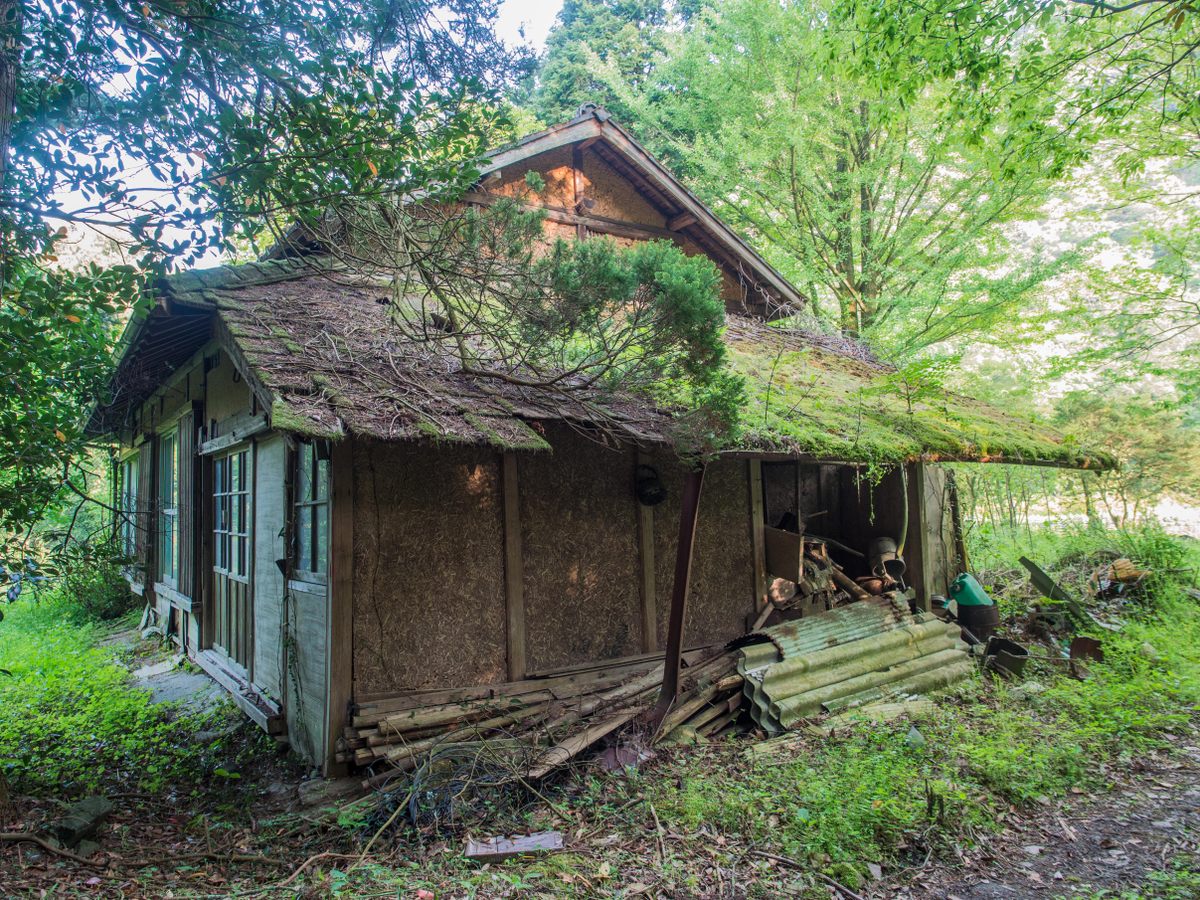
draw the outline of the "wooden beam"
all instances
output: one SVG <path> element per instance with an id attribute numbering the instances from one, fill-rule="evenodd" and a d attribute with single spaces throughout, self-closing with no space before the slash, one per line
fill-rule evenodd
<path id="1" fill-rule="evenodd" d="M 326 644 L 327 674 L 327 724 L 325 738 L 323 769 L 327 777 L 345 767 L 335 761 L 336 741 L 349 721 L 353 692 L 352 670 L 353 642 L 353 551 L 354 491 L 353 446 L 349 438 L 333 442 L 331 451 L 329 492 L 330 512 L 328 609 Z"/>
<path id="2" fill-rule="evenodd" d="M 638 536 L 642 617 L 642 648 L 644 652 L 650 653 L 658 650 L 655 567 L 654 540 L 654 508 L 643 504 L 635 499 L 638 516 Z M 648 457 L 639 452 L 636 458 L 637 465 L 649 464 Z"/>
<path id="3" fill-rule="evenodd" d="M 273 735 L 280 734 L 286 730 L 286 722 L 281 710 L 241 677 L 228 669 L 217 653 L 211 650 L 202 650 L 193 657 L 194 661 L 215 681 L 228 692 L 235 703 L 247 716 L 266 732 Z"/>
<path id="4" fill-rule="evenodd" d="M 266 413 L 261 413 L 257 415 L 245 415 L 234 417 L 235 421 L 228 423 L 229 430 L 225 433 L 199 444 L 196 452 L 198 456 L 211 455 L 268 430 L 269 426 Z"/>
<path id="5" fill-rule="evenodd" d="M 671 231 L 678 231 L 691 225 L 695 224 L 698 220 L 695 214 L 688 211 L 686 211 L 670 218 L 666 223 L 667 229 Z"/>
<path id="6" fill-rule="evenodd" d="M 685 477 L 680 512 L 680 520 L 670 614 L 662 684 L 658 700 L 650 718 L 655 727 L 662 722 L 677 698 L 687 604 L 694 552 L 694 542 L 705 469 L 702 463 L 699 468 L 688 472 Z"/>
<path id="7" fill-rule="evenodd" d="M 522 208 L 543 212 L 547 220 L 555 223 L 587 227 L 588 231 L 636 240 L 654 240 L 659 239 L 680 240 L 680 236 L 670 230 L 640 223 L 635 223 L 597 215 L 583 215 L 561 207 L 521 203 Z M 463 202 L 486 206 L 493 205 L 503 199 L 512 199 L 501 196 L 475 192 L 464 194 Z"/>
<path id="8" fill-rule="evenodd" d="M 761 460 L 753 459 L 747 461 L 750 499 L 751 532 L 752 536 L 755 601 L 755 610 L 761 610 L 767 601 L 764 527 L 765 523 L 762 466 Z"/>
<path id="9" fill-rule="evenodd" d="M 576 213 L 583 212 L 585 205 L 585 188 L 582 157 L 583 153 L 581 146 L 577 144 L 572 149 L 573 208 Z M 587 226 L 581 223 L 576 225 L 578 239 L 582 240 L 587 237 Z"/>
<path id="10" fill-rule="evenodd" d="M 524 679 L 527 666 L 526 655 L 525 608 L 523 592 L 523 566 L 517 458 L 513 452 L 507 452 L 502 455 L 502 469 L 504 520 L 505 592 L 507 622 L 507 672 L 510 682 Z"/>

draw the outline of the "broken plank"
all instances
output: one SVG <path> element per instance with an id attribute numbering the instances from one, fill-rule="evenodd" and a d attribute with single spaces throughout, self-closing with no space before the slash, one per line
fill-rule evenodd
<path id="1" fill-rule="evenodd" d="M 526 773 L 526 777 L 533 780 L 541 779 L 555 769 L 565 764 L 592 745 L 636 716 L 640 710 L 636 709 L 627 710 L 588 728 L 557 745 L 546 750 Z"/>
<path id="2" fill-rule="evenodd" d="M 546 831 L 523 836 L 486 838 L 482 840 L 468 839 L 464 854 L 466 858 L 481 862 L 493 862 L 520 856 L 532 855 L 562 850 L 564 845 L 562 833 L 555 831 Z"/>

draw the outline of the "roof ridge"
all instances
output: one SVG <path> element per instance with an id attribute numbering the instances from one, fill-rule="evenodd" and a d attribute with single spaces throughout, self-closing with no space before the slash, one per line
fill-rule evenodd
<path id="1" fill-rule="evenodd" d="M 233 264 L 227 264 L 207 269 L 191 269 L 165 276 L 155 283 L 156 292 L 168 294 L 172 299 L 186 304 L 210 306 L 215 298 L 209 296 L 209 292 L 293 280 L 308 275 L 331 271 L 338 267 L 330 257 L 302 257 L 259 260 Z"/>

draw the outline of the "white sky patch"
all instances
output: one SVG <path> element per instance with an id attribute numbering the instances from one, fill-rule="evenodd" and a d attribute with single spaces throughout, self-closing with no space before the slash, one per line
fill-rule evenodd
<path id="1" fill-rule="evenodd" d="M 562 0 L 506 0 L 500 8 L 495 32 L 510 46 L 529 45 L 539 52 L 543 50 L 546 38 L 562 5 Z"/>

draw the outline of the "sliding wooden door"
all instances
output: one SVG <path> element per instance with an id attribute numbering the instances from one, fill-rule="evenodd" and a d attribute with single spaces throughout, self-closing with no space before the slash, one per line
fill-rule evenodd
<path id="1" fill-rule="evenodd" d="M 251 554 L 252 490 L 251 455 L 248 447 L 241 447 L 216 458 L 213 463 L 213 620 L 212 647 L 249 675 L 253 655 L 253 618 L 251 580 Z"/>

